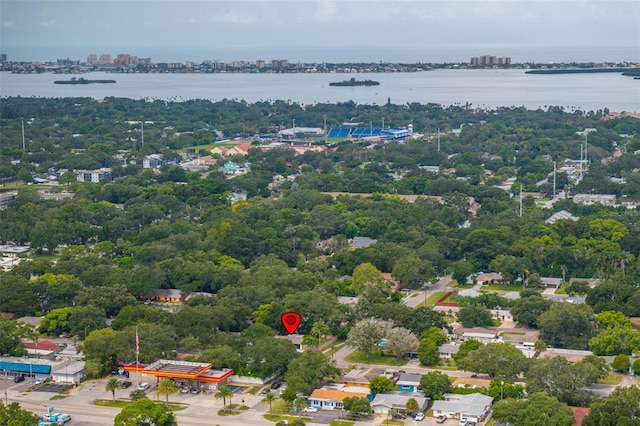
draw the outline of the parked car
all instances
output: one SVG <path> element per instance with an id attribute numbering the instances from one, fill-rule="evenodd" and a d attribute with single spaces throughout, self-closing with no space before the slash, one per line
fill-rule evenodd
<path id="1" fill-rule="evenodd" d="M 266 393 L 270 392 L 270 388 L 266 387 L 262 389 L 261 393 L 264 394 L 268 394 Z"/>
<path id="2" fill-rule="evenodd" d="M 121 386 L 122 390 L 123 389 L 129 388 L 132 384 L 132 382 L 128 381 L 122 381 Z"/>
<path id="3" fill-rule="evenodd" d="M 415 419 L 416 421 L 420 421 L 424 420 L 425 416 L 423 412 L 420 412 L 416 414 Z"/>
<path id="4" fill-rule="evenodd" d="M 397 412 L 392 415 L 393 419 L 402 419 L 402 420 L 406 419 L 406 415 L 402 413 L 398 412 Z"/>
<path id="5" fill-rule="evenodd" d="M 17 383 L 23 382 L 25 379 L 25 377 L 23 376 L 15 376 L 14 378 L 14 382 Z"/>
<path id="6" fill-rule="evenodd" d="M 307 407 L 302 410 L 303 412 L 314 413 L 318 411 L 319 410 L 315 407 Z"/>
<path id="7" fill-rule="evenodd" d="M 437 423 L 441 424 L 445 422 L 447 418 L 445 415 L 439 415 L 436 419 L 436 423 Z"/>
<path id="8" fill-rule="evenodd" d="M 65 423 L 69 422 L 71 420 L 71 416 L 69 414 L 63 413 L 58 416 L 58 421 L 62 421 Z"/>
<path id="9" fill-rule="evenodd" d="M 149 384 L 145 382 L 141 382 L 143 383 L 139 383 L 137 387 L 138 390 L 147 390 L 149 388 Z"/>
<path id="10" fill-rule="evenodd" d="M 459 423 L 459 426 L 468 426 L 469 421 L 468 420 L 468 419 L 463 417 L 463 419 L 462 417 Z"/>
<path id="11" fill-rule="evenodd" d="M 271 389 L 275 389 L 273 390 L 280 388 L 281 384 L 282 385 L 281 383 L 276 381 L 277 382 L 275 382 L 271 385 Z"/>

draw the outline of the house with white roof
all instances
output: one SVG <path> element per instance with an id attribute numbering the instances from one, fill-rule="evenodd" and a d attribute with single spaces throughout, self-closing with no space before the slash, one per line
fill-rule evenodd
<path id="1" fill-rule="evenodd" d="M 471 394 L 444 394 L 445 401 L 434 401 L 432 408 L 434 418 L 442 415 L 452 419 L 458 419 L 467 418 L 468 420 L 476 423 L 482 421 L 488 416 L 493 402 L 493 398 L 479 393 Z"/>

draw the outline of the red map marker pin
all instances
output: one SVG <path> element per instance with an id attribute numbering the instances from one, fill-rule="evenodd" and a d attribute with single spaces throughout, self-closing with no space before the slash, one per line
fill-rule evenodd
<path id="1" fill-rule="evenodd" d="M 281 319 L 283 325 L 289 334 L 293 334 L 296 330 L 300 324 L 301 320 L 300 314 L 293 312 L 289 312 L 282 314 Z"/>

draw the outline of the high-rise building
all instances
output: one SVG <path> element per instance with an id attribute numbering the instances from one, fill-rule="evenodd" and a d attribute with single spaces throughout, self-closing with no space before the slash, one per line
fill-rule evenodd
<path id="1" fill-rule="evenodd" d="M 477 57 L 472 57 L 470 61 L 470 65 L 480 67 L 500 65 L 508 65 L 512 62 L 510 57 L 500 57 L 488 55 Z"/>
<path id="2" fill-rule="evenodd" d="M 256 60 L 256 67 L 259 69 L 265 68 L 265 61 L 260 59 L 258 60 Z"/>
<path id="3" fill-rule="evenodd" d="M 112 59 L 110 54 L 101 54 L 99 58 L 99 64 L 104 65 L 108 65 L 112 64 Z"/>
<path id="4" fill-rule="evenodd" d="M 98 55 L 96 54 L 89 54 L 87 57 L 87 64 L 91 65 L 95 65 L 98 64 Z"/>

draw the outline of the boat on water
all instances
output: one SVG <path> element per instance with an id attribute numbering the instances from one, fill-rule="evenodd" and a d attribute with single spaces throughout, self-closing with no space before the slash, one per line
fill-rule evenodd
<path id="1" fill-rule="evenodd" d="M 371 80 L 357 80 L 354 78 L 349 79 L 351 80 L 347 80 L 340 82 L 333 82 L 329 83 L 329 86 L 376 86 L 380 84 L 379 82 Z"/>
<path id="2" fill-rule="evenodd" d="M 116 83 L 116 81 L 114 80 L 90 80 L 82 78 L 77 78 L 73 77 L 69 80 L 58 80 L 54 81 L 54 84 L 70 84 L 74 85 L 81 84 L 95 84 L 112 83 Z"/>

